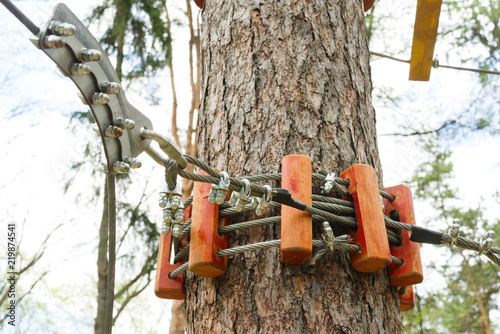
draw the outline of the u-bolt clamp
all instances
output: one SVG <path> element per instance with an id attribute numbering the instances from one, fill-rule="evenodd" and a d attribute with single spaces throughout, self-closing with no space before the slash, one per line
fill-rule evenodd
<path id="1" fill-rule="evenodd" d="M 335 238 L 332 230 L 330 224 L 326 221 L 325 220 L 322 224 L 322 237 L 330 251 L 333 252 L 334 248 Z"/>
<path id="2" fill-rule="evenodd" d="M 255 212 L 257 216 L 259 216 L 263 215 L 269 206 L 272 199 L 272 188 L 268 185 L 264 185 L 265 193 L 259 198 L 255 198 L 253 203 L 251 205 L 256 206 L 256 210 Z"/>
<path id="3" fill-rule="evenodd" d="M 228 189 L 229 191 L 230 181 L 228 173 L 224 172 L 219 173 L 221 176 L 219 181 L 217 185 L 213 184 L 212 184 L 208 199 L 208 202 L 212 204 L 217 204 L 219 205 L 223 203 L 227 195 Z"/>
<path id="4" fill-rule="evenodd" d="M 332 191 L 334 184 L 336 176 L 336 174 L 334 173 L 328 173 L 323 182 L 321 185 L 321 188 L 320 188 L 323 194 L 327 195 Z"/>
<path id="5" fill-rule="evenodd" d="M 251 193 L 250 182 L 246 179 L 242 179 L 243 186 L 239 192 L 233 192 L 232 194 L 229 202 L 230 206 L 235 207 L 235 212 L 240 212 L 244 209 L 250 198 Z"/>
<path id="6" fill-rule="evenodd" d="M 460 220 L 456 218 L 454 221 L 453 225 L 449 228 L 449 234 L 451 237 L 450 243 L 450 247 L 453 247 L 456 243 L 456 241 L 459 235 L 460 229 Z"/>
<path id="7" fill-rule="evenodd" d="M 479 250 L 478 249 L 479 255 L 481 255 L 487 253 L 492 247 L 493 243 L 493 239 L 495 236 L 495 234 L 492 230 L 488 231 L 482 237 L 480 241 Z"/>

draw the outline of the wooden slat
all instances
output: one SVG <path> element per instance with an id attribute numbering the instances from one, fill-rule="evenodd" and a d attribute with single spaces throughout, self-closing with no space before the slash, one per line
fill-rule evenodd
<path id="1" fill-rule="evenodd" d="M 281 261 L 290 264 L 302 264 L 312 257 L 312 216 L 308 213 L 282 204 L 281 209 Z M 310 206 L 312 205 L 312 197 L 311 158 L 304 155 L 288 155 L 282 158 L 282 187 L 289 190 L 293 198 Z"/>
<path id="2" fill-rule="evenodd" d="M 356 243 L 361 247 L 361 253 L 351 252 L 351 259 L 354 269 L 361 272 L 373 273 L 386 267 L 392 262 L 391 257 L 388 240 L 380 198 L 377 177 L 374 169 L 370 166 L 362 164 L 355 164 L 340 174 L 340 177 L 349 180 L 350 184 L 347 188 L 349 192 L 352 196 L 355 207 L 358 227 L 357 232 L 347 228 L 348 232 Z"/>
<path id="3" fill-rule="evenodd" d="M 436 41 L 441 9 L 442 0 L 418 0 L 412 46 L 412 50 L 410 62 L 410 69 L 409 80 L 416 81 L 429 81 L 434 53 L 434 49 Z"/>

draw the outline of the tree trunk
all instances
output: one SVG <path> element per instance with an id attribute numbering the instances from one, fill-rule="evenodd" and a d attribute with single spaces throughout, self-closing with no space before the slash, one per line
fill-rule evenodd
<path id="1" fill-rule="evenodd" d="M 356 162 L 372 165 L 381 180 L 381 169 L 377 148 L 374 110 L 372 106 L 370 68 L 362 0 L 310 0 L 276 1 L 231 0 L 227 1 L 207 1 L 202 16 L 201 48 L 202 52 L 202 96 L 198 127 L 199 135 L 198 156 L 215 168 L 228 171 L 231 176 L 279 172 L 282 157 L 288 154 L 304 154 L 312 157 L 314 173 L 322 169 L 339 173 Z M 348 253 L 339 251 L 326 255 L 312 268 L 281 263 L 279 248 L 243 253 L 229 258 L 227 272 L 218 278 L 208 279 L 189 273 L 187 277 L 187 332 L 192 333 L 216 332 L 261 333 L 322 333 L 326 332 L 389 333 L 403 332 L 397 291 L 389 285 L 386 269 L 370 275 L 353 271 Z M 280 224 L 230 234 L 230 247 L 280 238 Z M 315 229 L 314 239 L 320 238 Z"/>

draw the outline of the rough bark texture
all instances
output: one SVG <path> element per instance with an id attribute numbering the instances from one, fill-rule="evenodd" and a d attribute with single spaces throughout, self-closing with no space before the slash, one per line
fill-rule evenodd
<path id="1" fill-rule="evenodd" d="M 205 3 L 201 37 L 202 59 L 202 96 L 199 120 L 198 156 L 212 166 L 236 176 L 280 171 L 281 158 L 288 154 L 307 154 L 313 159 L 313 171 L 324 170 L 340 172 L 357 162 L 373 165 L 381 178 L 381 171 L 376 142 L 375 117 L 371 99 L 371 81 L 365 23 L 361 0 L 302 0 L 288 1 L 210 0 Z M 230 258 L 227 272 L 221 277 L 210 279 L 188 274 L 187 283 L 187 329 L 189 333 L 219 332 L 228 333 L 395 333 L 403 331 L 397 293 L 389 284 L 386 269 L 374 274 L 361 274 L 352 269 L 349 254 L 342 252 L 329 253 L 311 268 L 280 263 L 279 248 L 246 253 Z M 280 238 L 280 224 L 230 234 L 230 247 Z"/>

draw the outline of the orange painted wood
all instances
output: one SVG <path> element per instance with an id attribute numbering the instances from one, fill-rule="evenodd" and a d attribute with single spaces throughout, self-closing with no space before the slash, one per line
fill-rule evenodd
<path id="1" fill-rule="evenodd" d="M 434 51 L 439 23 L 442 0 L 417 0 L 417 10 L 416 14 L 411 54 L 409 80 L 416 81 L 429 81 L 431 69 L 433 61 Z"/>
<path id="2" fill-rule="evenodd" d="M 400 309 L 404 312 L 412 309 L 415 305 L 413 287 L 412 285 L 406 287 L 406 291 L 403 295 L 399 295 L 400 303 Z"/>
<path id="3" fill-rule="evenodd" d="M 222 236 L 218 235 L 218 227 L 226 226 L 229 222 L 229 215 L 219 221 L 219 205 L 209 203 L 208 198 L 212 184 L 207 183 L 195 182 L 193 192 L 193 205 L 191 229 L 189 261 L 189 270 L 204 277 L 214 277 L 219 276 L 225 273 L 227 266 L 227 257 L 217 257 L 217 251 L 228 247 L 228 235 L 227 233 Z M 203 171 L 200 171 L 198 175 L 210 175 Z M 229 192 L 226 199 L 229 199 Z"/>
<path id="4" fill-rule="evenodd" d="M 204 8 L 203 7 L 205 0 L 194 0 L 195 4 L 200 8 Z"/>
<path id="5" fill-rule="evenodd" d="M 164 299 L 184 299 L 185 297 L 184 273 L 177 275 L 174 279 L 170 279 L 168 276 L 172 271 L 180 267 L 184 261 L 180 261 L 176 264 L 170 264 L 171 238 L 171 231 L 166 235 L 161 235 L 158 255 L 157 270 L 155 284 L 155 293 L 157 297 Z M 192 205 L 189 205 L 184 212 L 184 222 L 188 220 L 191 216 Z M 181 243 L 180 250 L 186 244 L 187 236 Z"/>
<path id="6" fill-rule="evenodd" d="M 372 8 L 373 4 L 374 4 L 374 0 L 366 0 L 362 1 L 364 2 L 364 10 L 365 12 Z"/>
<path id="7" fill-rule="evenodd" d="M 352 196 L 355 206 L 358 228 L 356 232 L 348 228 L 347 230 L 355 242 L 361 246 L 361 253 L 351 252 L 351 259 L 353 266 L 357 271 L 370 273 L 375 272 L 386 267 L 392 262 L 380 198 L 377 177 L 374 169 L 368 165 L 360 164 L 354 164 L 345 171 L 341 173 L 340 177 L 350 181 L 350 185 L 346 187 Z"/>
<path id="8" fill-rule="evenodd" d="M 281 205 L 281 261 L 288 264 L 302 264 L 312 257 L 312 214 L 284 205 Z M 311 162 L 311 158 L 304 155 L 288 155 L 282 158 L 282 182 L 281 187 L 289 190 L 294 199 L 310 206 L 312 205 L 312 179 L 311 175 L 312 171 Z"/>
<path id="9" fill-rule="evenodd" d="M 423 273 L 420 252 L 420 244 L 410 241 L 411 231 L 401 230 L 403 242 L 401 246 L 390 245 L 391 254 L 396 257 L 404 260 L 404 264 L 401 266 L 394 264 L 389 265 L 389 275 L 391 284 L 397 287 L 407 286 L 421 283 L 423 280 Z M 385 188 L 384 191 L 395 196 L 395 200 L 392 203 L 384 198 L 385 213 L 388 217 L 393 210 L 398 210 L 401 223 L 416 225 L 411 189 L 403 184 L 389 188 Z"/>

